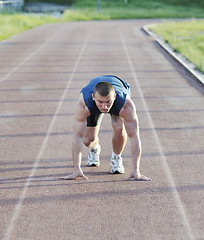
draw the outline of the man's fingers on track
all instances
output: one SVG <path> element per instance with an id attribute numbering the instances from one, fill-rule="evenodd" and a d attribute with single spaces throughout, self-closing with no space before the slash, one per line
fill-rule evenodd
<path id="1" fill-rule="evenodd" d="M 124 179 L 127 181 L 130 180 L 132 177 L 133 176 L 130 176 Z"/>
<path id="2" fill-rule="evenodd" d="M 61 177 L 62 180 L 73 180 L 77 178 L 72 177 L 68 175 L 68 176 Z"/>
<path id="3" fill-rule="evenodd" d="M 134 176 L 130 176 L 124 179 L 127 181 L 131 180 L 133 177 L 133 180 L 138 181 L 152 181 L 152 179 L 143 175 L 141 175 L 140 178 L 135 178 Z"/>
<path id="4" fill-rule="evenodd" d="M 70 175 L 63 177 L 60 178 L 63 180 L 72 180 L 81 179 L 81 178 L 85 180 L 88 179 L 86 176 L 79 176 L 75 177 Z"/>
<path id="5" fill-rule="evenodd" d="M 152 179 L 143 175 L 141 175 L 139 180 L 142 181 L 151 181 Z"/>
<path id="6" fill-rule="evenodd" d="M 86 180 L 89 178 L 84 175 L 80 177 Z"/>

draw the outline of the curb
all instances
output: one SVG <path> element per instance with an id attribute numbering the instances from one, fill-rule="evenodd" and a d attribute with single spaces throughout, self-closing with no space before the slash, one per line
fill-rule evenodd
<path id="1" fill-rule="evenodd" d="M 175 52 L 174 49 L 161 38 L 156 34 L 150 30 L 150 27 L 154 25 L 155 24 L 149 24 L 142 27 L 142 29 L 149 35 L 154 38 L 159 45 L 164 49 L 175 59 L 189 72 L 202 84 L 204 85 L 204 74 L 196 70 L 195 69 L 194 64 L 193 64 L 186 59 L 180 54 Z"/>

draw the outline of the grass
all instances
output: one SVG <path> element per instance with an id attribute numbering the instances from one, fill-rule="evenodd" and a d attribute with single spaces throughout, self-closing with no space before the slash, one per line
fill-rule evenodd
<path id="1" fill-rule="evenodd" d="M 195 64 L 195 68 L 201 72 L 204 73 L 204 20 L 189 20 L 191 21 L 169 22 L 165 22 L 158 24 L 154 25 L 151 29 L 153 31 L 158 35 L 163 38 L 166 42 L 172 46 L 176 52 L 180 52 L 183 56 L 191 62 Z"/>
<path id="2" fill-rule="evenodd" d="M 131 1 L 127 4 L 124 4 L 124 1 L 104 1 L 106 0 L 101 1 L 101 9 L 99 13 L 97 10 L 97 0 L 82 0 L 76 2 L 71 9 L 69 9 L 65 12 L 63 16 L 64 21 L 98 20 L 124 19 L 145 18 L 190 18 L 194 17 L 199 18 L 204 18 L 204 9 L 195 5 L 193 6 L 178 5 L 178 6 L 168 4 L 164 2 L 147 0 L 142 0 L 144 1 L 138 0 Z"/>
<path id="3" fill-rule="evenodd" d="M 40 25 L 44 24 L 45 23 L 56 22 L 58 21 L 50 16 L 37 16 L 39 17 L 34 16 L 30 15 L 32 16 L 16 14 L 7 15 L 9 14 L 0 14 L 0 41 L 1 41 L 8 38 L 13 35 L 27 30 Z"/>
<path id="4" fill-rule="evenodd" d="M 87 8 L 83 9 L 69 9 L 65 11 L 62 17 L 62 21 L 81 21 L 98 20 L 110 20 L 110 18 L 109 14 L 105 13 L 99 13 L 96 9 L 90 8 Z"/>

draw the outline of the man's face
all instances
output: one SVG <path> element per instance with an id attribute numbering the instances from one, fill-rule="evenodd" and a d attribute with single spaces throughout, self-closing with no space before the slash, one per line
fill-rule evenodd
<path id="1" fill-rule="evenodd" d="M 114 92 L 110 92 L 109 95 L 105 96 L 101 96 L 97 91 L 95 94 L 95 97 L 92 93 L 93 100 L 95 101 L 96 105 L 101 112 L 104 113 L 108 113 L 110 110 L 114 102 L 116 97 L 116 93 Z"/>

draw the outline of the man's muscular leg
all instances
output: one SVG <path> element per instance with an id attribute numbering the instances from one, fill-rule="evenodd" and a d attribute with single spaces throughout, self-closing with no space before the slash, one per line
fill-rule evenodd
<path id="1" fill-rule="evenodd" d="M 100 125 L 93 127 L 86 127 L 86 131 L 83 141 L 85 145 L 86 146 L 92 148 L 96 148 L 99 143 L 98 132 L 99 134 Z"/>
<path id="2" fill-rule="evenodd" d="M 124 173 L 124 167 L 122 163 L 123 161 L 121 154 L 126 144 L 127 140 L 127 134 L 125 129 L 123 120 L 122 118 L 118 116 L 112 115 L 112 126 L 114 131 L 113 132 L 112 144 L 113 148 L 110 165 L 111 165 L 111 171 L 109 171 L 113 174 L 118 173 Z"/>
<path id="3" fill-rule="evenodd" d="M 84 143 L 88 148 L 89 146 L 89 152 L 87 160 L 87 166 L 100 166 L 100 159 L 99 155 L 100 155 L 101 148 L 99 144 L 98 132 L 99 132 L 100 125 L 95 126 L 97 127 L 87 127 L 86 132 L 84 139 Z"/>
<path id="4" fill-rule="evenodd" d="M 127 134 L 124 125 L 123 119 L 121 117 L 114 115 L 112 115 L 112 125 L 114 132 L 113 130 L 112 144 L 113 148 L 113 152 L 118 155 L 120 155 L 122 152 L 126 144 L 127 140 Z"/>

